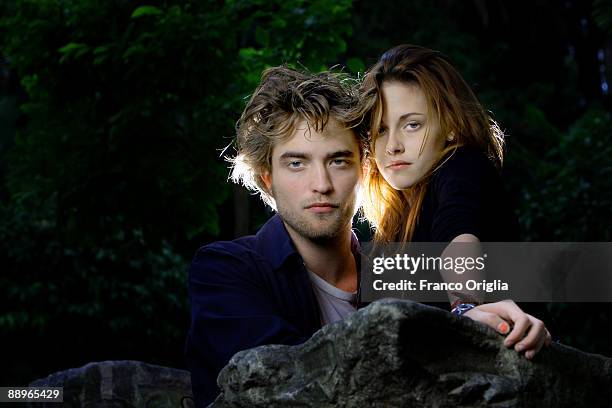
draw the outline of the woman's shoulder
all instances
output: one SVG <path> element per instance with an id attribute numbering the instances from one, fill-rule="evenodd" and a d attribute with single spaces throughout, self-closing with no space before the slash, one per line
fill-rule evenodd
<path id="1" fill-rule="evenodd" d="M 450 153 L 449 155 L 432 175 L 431 184 L 432 193 L 441 199 L 448 197 L 453 197 L 459 194 L 467 197 L 472 196 L 496 194 L 501 185 L 501 176 L 494 164 L 488 157 L 486 153 L 475 149 L 461 147 Z"/>
<path id="2" fill-rule="evenodd" d="M 472 148 L 465 147 L 461 147 L 451 152 L 443 161 L 433 176 L 434 180 L 439 182 L 450 179 L 464 179 L 476 181 L 479 180 L 483 181 L 489 179 L 494 179 L 498 177 L 498 172 L 493 163 L 489 158 L 486 153 Z"/>
<path id="3" fill-rule="evenodd" d="M 503 186 L 503 181 L 500 173 L 492 161 L 487 157 L 486 153 L 472 149 L 459 148 L 441 165 L 433 176 L 430 194 L 431 211 L 432 217 L 431 235 L 433 240 L 447 242 L 460 234 L 471 233 L 483 241 L 512 241 L 518 238 L 518 229 L 511 202 Z"/>
<path id="4" fill-rule="evenodd" d="M 489 169 L 496 170 L 492 160 L 488 157 L 486 153 L 476 149 L 468 147 L 460 147 L 455 150 L 450 152 L 446 159 L 443 160 L 442 168 L 450 168 L 455 170 L 459 170 L 463 168 L 467 170 L 472 169 Z"/>

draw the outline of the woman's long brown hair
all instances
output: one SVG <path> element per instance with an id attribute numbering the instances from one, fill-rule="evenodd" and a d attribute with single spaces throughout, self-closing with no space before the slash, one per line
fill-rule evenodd
<path id="1" fill-rule="evenodd" d="M 497 124 L 486 112 L 466 82 L 446 57 L 437 51 L 414 45 L 399 45 L 384 53 L 378 62 L 365 74 L 361 87 L 361 100 L 358 114 L 363 116 L 366 130 L 369 134 L 370 153 L 367 159 L 369 170 L 365 179 L 363 209 L 365 217 L 375 229 L 374 242 L 408 242 L 412 240 L 429 180 L 433 174 L 453 153 L 459 146 L 470 146 L 487 154 L 497 168 L 501 168 L 503 157 L 503 133 Z M 383 83 L 395 81 L 417 85 L 425 95 L 427 101 L 428 117 L 432 120 L 439 120 L 440 134 L 432 137 L 445 137 L 452 132 L 455 139 L 446 145 L 430 172 L 413 186 L 405 190 L 396 190 L 385 181 L 376 165 L 374 148 L 383 116 L 381 90 Z M 423 147 L 429 135 L 425 134 Z"/>

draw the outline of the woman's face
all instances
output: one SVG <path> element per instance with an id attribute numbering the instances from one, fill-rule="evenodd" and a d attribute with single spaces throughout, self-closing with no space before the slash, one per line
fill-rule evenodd
<path id="1" fill-rule="evenodd" d="M 398 190 L 410 188 L 423 178 L 430 170 L 438 158 L 445 144 L 445 138 L 441 134 L 439 120 L 434 114 L 428 112 L 425 96 L 419 86 L 413 83 L 407 83 L 394 81 L 382 83 L 382 89 L 383 113 L 381 127 L 374 145 L 376 165 L 384 178 L 393 188 Z M 421 147 L 426 134 L 428 135 L 421 153 Z"/>

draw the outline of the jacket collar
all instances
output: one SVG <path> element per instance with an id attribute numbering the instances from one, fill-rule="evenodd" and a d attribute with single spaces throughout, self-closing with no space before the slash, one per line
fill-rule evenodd
<path id="1" fill-rule="evenodd" d="M 258 249 L 270 263 L 273 269 L 278 269 L 285 263 L 288 258 L 298 256 L 299 255 L 286 229 L 282 220 L 278 214 L 276 214 L 266 222 L 260 229 L 256 235 Z"/>

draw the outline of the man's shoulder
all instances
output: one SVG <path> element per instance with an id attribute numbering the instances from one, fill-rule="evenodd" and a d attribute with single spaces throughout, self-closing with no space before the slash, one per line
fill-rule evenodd
<path id="1" fill-rule="evenodd" d="M 265 272 L 270 272 L 280 267 L 288 256 L 295 252 L 281 221 L 275 216 L 268 221 L 259 231 L 256 235 L 249 235 L 229 241 L 218 241 L 207 244 L 198 249 L 192 262 L 191 270 L 214 269 L 222 273 L 238 269 L 242 272 L 255 269 Z"/>
<path id="2" fill-rule="evenodd" d="M 217 241 L 204 245 L 197 250 L 193 259 L 191 269 L 201 266 L 225 269 L 232 265 L 239 267 L 251 267 L 261 262 L 265 262 L 265 257 L 257 251 L 256 236 L 251 235 L 228 241 Z"/>
<path id="3" fill-rule="evenodd" d="M 190 286 L 196 286 L 207 285 L 211 287 L 231 287 L 235 288 L 248 287 L 257 287 L 262 280 L 271 275 L 271 269 L 265 259 L 253 249 L 254 236 L 250 236 L 230 241 L 218 241 L 205 245 L 198 249 L 189 267 L 189 280 Z"/>
<path id="4" fill-rule="evenodd" d="M 235 255 L 240 256 L 253 252 L 256 245 L 255 241 L 257 237 L 254 235 L 249 235 L 232 240 L 224 241 L 214 241 L 199 248 L 196 252 L 196 256 L 203 254 Z"/>

